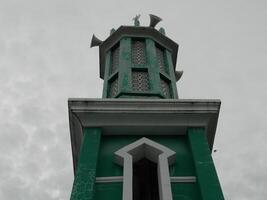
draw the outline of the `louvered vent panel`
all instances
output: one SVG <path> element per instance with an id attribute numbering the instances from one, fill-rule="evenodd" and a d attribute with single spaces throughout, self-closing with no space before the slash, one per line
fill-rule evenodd
<path id="1" fill-rule="evenodd" d="M 110 97 L 112 97 L 110 98 L 115 97 L 118 93 L 118 78 L 114 79 L 110 84 L 109 98 Z"/>
<path id="2" fill-rule="evenodd" d="M 160 72 L 163 72 L 168 73 L 167 70 L 167 68 L 165 58 L 164 50 L 162 48 L 156 47 L 156 51 L 157 59 L 160 70 Z"/>
<path id="3" fill-rule="evenodd" d="M 171 97 L 170 90 L 170 86 L 168 82 L 166 80 L 162 79 L 161 78 L 161 83 L 163 95 L 167 98 L 170 98 Z"/>
<path id="4" fill-rule="evenodd" d="M 118 45 L 113 49 L 112 50 L 112 57 L 111 61 L 112 59 L 111 70 L 111 74 L 115 72 L 118 68 L 119 64 L 119 45 Z"/>
<path id="5" fill-rule="evenodd" d="M 148 72 L 142 71 L 133 71 L 132 74 L 132 87 L 134 91 L 142 92 L 146 92 L 149 91 L 149 79 Z"/>
<path id="6" fill-rule="evenodd" d="M 134 40 L 132 44 L 132 62 L 135 64 L 140 65 L 144 65 L 146 63 L 145 46 L 145 42 L 140 40 Z"/>

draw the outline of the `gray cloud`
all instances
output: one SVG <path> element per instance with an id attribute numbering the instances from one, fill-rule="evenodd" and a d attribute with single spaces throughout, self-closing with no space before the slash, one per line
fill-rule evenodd
<path id="1" fill-rule="evenodd" d="M 141 24 L 148 24 L 148 13 L 155 13 L 164 19 L 158 26 L 164 26 L 169 37 L 181 44 L 178 59 L 178 67 L 185 72 L 178 85 L 180 98 L 221 98 L 222 105 L 214 147 L 219 150 L 213 156 L 226 199 L 251 199 L 260 200 L 266 198 L 267 176 L 266 172 L 267 164 L 265 142 L 267 138 L 265 127 L 267 109 L 265 105 L 267 83 L 266 79 L 267 31 L 266 22 L 267 8 L 266 1 L 249 2 L 240 0 L 219 2 L 211 1 L 177 2 L 173 0 L 165 3 L 152 1 L 118 1 L 114 4 L 103 1 L 76 2 L 59 0 L 41 1 L 28 0 L 21 1 L 3 0 L 0 6 L 0 85 L 0 128 L 0 199 L 18 200 L 35 199 L 41 200 L 68 199 L 71 191 L 73 176 L 68 122 L 67 101 L 68 97 L 101 97 L 102 82 L 99 78 L 98 63 L 98 49 L 89 49 L 90 36 L 95 32 L 102 40 L 107 37 L 111 28 L 116 28 L 122 24 L 132 24 L 131 18 L 137 13 L 141 13 Z"/>

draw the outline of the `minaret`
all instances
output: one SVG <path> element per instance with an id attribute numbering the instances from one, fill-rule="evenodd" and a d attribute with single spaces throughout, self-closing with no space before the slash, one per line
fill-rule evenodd
<path id="1" fill-rule="evenodd" d="M 162 27 L 158 32 L 154 27 L 161 19 L 155 16 L 151 15 L 152 23 L 149 27 L 141 27 L 137 15 L 134 19 L 135 26 L 122 26 L 117 30 L 112 29 L 111 34 L 103 43 L 94 36 L 92 42 L 91 46 L 99 45 L 100 61 L 100 78 L 104 79 L 104 83 L 103 98 L 152 98 L 156 99 L 165 98 L 167 99 L 178 98 L 176 86 L 175 72 L 176 60 L 178 48 L 177 44 L 165 36 L 165 32 Z M 176 73 L 179 75 L 180 71 Z"/>
<path id="2" fill-rule="evenodd" d="M 162 20 L 154 15 L 150 15 L 150 26 L 140 26 L 139 15 L 134 18 L 134 26 L 121 26 L 117 30 L 112 29 L 108 38 L 104 42 L 93 36 L 90 47 L 99 46 L 100 64 L 100 78 L 104 79 L 103 95 L 101 99 L 69 99 L 69 116 L 74 170 L 75 178 L 71 195 L 71 200 L 107 200 L 111 199 L 124 200 L 180 200 L 184 199 L 199 200 L 218 200 L 224 199 L 211 155 L 216 129 L 220 106 L 220 100 L 197 100 L 179 99 L 176 86 L 176 82 L 180 79 L 183 71 L 176 71 L 176 64 L 178 49 L 178 44 L 167 37 L 163 28 L 158 30 L 154 27 Z"/>

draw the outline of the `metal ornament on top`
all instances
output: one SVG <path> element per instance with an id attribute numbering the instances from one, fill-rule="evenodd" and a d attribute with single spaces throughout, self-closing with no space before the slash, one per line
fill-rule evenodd
<path id="1" fill-rule="evenodd" d="M 93 35 L 91 42 L 91 47 L 99 46 L 100 56 L 100 77 L 104 79 L 103 98 L 142 98 L 165 99 L 177 99 L 178 97 L 176 83 L 181 77 L 183 71 L 175 71 L 178 48 L 178 44 L 165 36 L 165 32 L 163 28 L 156 30 L 155 27 L 162 19 L 154 15 L 150 14 L 150 23 L 148 27 L 144 26 L 140 26 L 139 15 L 137 15 L 133 18 L 134 26 L 120 26 L 117 30 L 113 29 L 111 30 L 110 35 L 106 40 L 102 41 Z"/>

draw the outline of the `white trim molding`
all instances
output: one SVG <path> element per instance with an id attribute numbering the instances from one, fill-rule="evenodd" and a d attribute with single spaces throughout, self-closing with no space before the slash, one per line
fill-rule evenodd
<path id="1" fill-rule="evenodd" d="M 172 177 L 171 175 L 170 180 L 170 182 L 173 183 L 192 183 L 196 182 L 196 177 L 194 176 L 178 176 Z M 123 176 L 114 176 L 110 177 L 96 177 L 96 183 L 110 183 L 123 182 Z"/>
<path id="2" fill-rule="evenodd" d="M 172 183 L 192 183 L 196 182 L 196 177 L 194 176 L 182 176 L 184 177 L 180 176 L 178 177 L 170 177 Z"/>
<path id="3" fill-rule="evenodd" d="M 96 181 L 94 182 L 99 183 L 112 183 L 119 182 L 123 182 L 123 176 L 113 176 L 111 177 L 96 177 Z"/>
<path id="4" fill-rule="evenodd" d="M 133 186 L 132 187 L 133 179 L 133 163 L 138 161 L 143 158 L 146 158 L 151 161 L 158 164 L 158 176 L 159 192 L 160 200 L 172 200 L 172 196 L 170 179 L 169 172 L 169 165 L 175 162 L 175 152 L 170 149 L 147 138 L 144 137 L 122 148 L 115 152 L 115 160 L 119 165 L 123 166 L 123 200 L 133 200 L 133 190 L 132 192 Z"/>

